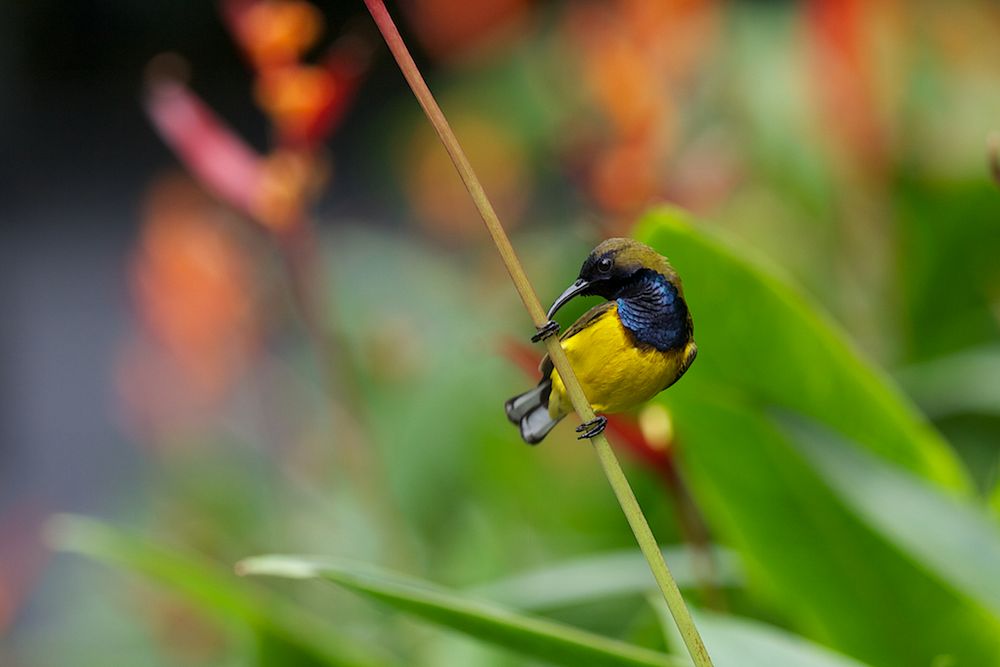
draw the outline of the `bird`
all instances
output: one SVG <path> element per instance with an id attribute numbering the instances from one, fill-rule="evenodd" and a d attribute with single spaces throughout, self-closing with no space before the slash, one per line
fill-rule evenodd
<path id="1" fill-rule="evenodd" d="M 556 299 L 548 312 L 550 323 L 554 314 L 576 296 L 598 295 L 608 300 L 587 311 L 558 338 L 597 417 L 577 428 L 582 440 L 602 432 L 608 420 L 602 414 L 626 411 L 648 400 L 677 381 L 690 367 L 697 355 L 692 317 L 685 299 L 680 278 L 667 259 L 648 245 L 629 238 L 611 238 L 602 242 L 591 251 L 583 263 L 577 279 Z M 564 385 L 547 354 L 540 364 L 541 381 L 534 388 L 505 402 L 506 417 L 519 427 L 522 440 L 531 445 L 539 443 L 557 423 L 573 410 Z"/>

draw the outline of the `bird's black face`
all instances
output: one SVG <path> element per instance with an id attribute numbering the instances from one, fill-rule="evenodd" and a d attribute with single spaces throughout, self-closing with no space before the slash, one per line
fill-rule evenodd
<path id="1" fill-rule="evenodd" d="M 610 300 L 617 298 L 628 286 L 632 284 L 643 269 L 659 269 L 661 261 L 666 266 L 666 260 L 646 245 L 629 239 L 610 239 L 597 246 L 588 256 L 581 268 L 578 279 L 557 298 L 547 314 L 550 319 L 564 305 L 576 296 L 598 295 Z"/>
<path id="2" fill-rule="evenodd" d="M 614 250 L 610 250 L 598 255 L 592 253 L 581 268 L 579 279 L 587 282 L 587 288 L 580 294 L 601 296 L 609 300 L 617 297 L 622 288 L 629 284 L 643 267 L 638 263 L 630 261 L 626 258 L 619 259 L 620 252 Z"/>

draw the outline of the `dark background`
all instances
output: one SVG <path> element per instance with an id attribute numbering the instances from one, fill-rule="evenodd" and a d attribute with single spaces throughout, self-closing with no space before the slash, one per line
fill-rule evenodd
<path id="1" fill-rule="evenodd" d="M 115 349 L 129 323 L 126 258 L 137 227 L 140 196 L 154 173 L 177 162 L 150 127 L 141 107 L 143 70 L 152 57 L 170 50 L 191 63 L 193 88 L 250 143 L 262 149 L 267 140 L 267 121 L 252 103 L 250 71 L 229 39 L 213 2 L 63 2 L 44 0 L 36 2 L 4 2 L 0 11 L 0 308 L 5 315 L 0 323 L 0 506 L 15 497 L 43 497 L 60 505 L 49 510 L 96 509 L 129 467 L 139 465 L 138 452 L 125 444 L 111 416 L 115 409 L 110 377 Z M 343 165 L 362 165 L 369 159 L 359 137 L 373 110 L 407 93 L 392 62 L 381 53 L 331 145 Z M 341 169 L 324 199 L 323 209 L 349 213 L 380 207 L 376 195 L 365 190 L 355 169 Z M 365 19 L 362 3 L 327 3 L 323 8 L 330 30 Z"/>

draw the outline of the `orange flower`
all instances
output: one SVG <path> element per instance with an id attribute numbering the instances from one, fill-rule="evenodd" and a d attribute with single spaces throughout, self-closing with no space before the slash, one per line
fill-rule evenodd
<path id="1" fill-rule="evenodd" d="M 890 139 L 886 120 L 888 101 L 880 93 L 879 73 L 882 66 L 877 56 L 885 52 L 885 47 L 892 44 L 893 15 L 897 10 L 894 0 L 809 0 L 804 7 L 804 19 L 811 68 L 810 79 L 816 94 L 824 126 L 835 133 L 834 147 L 848 149 L 848 157 L 853 158 L 850 168 L 877 172 L 887 166 Z"/>
<path id="2" fill-rule="evenodd" d="M 255 68 L 261 70 L 294 63 L 315 45 L 323 30 L 323 17 L 317 8 L 310 3 L 297 0 L 229 0 L 223 3 L 223 12 L 237 41 L 247 54 Z"/>
<path id="3" fill-rule="evenodd" d="M 145 220 L 131 269 L 132 283 L 139 315 L 147 330 L 180 366 L 191 389 L 210 400 L 219 397 L 242 371 L 257 344 L 258 323 L 254 300 L 251 263 L 237 239 L 226 227 L 221 211 L 184 176 L 170 176 L 159 180 L 152 187 L 147 198 Z"/>
<path id="4" fill-rule="evenodd" d="M 314 126 L 336 100 L 340 90 L 332 73 L 323 67 L 312 65 L 290 65 L 263 71 L 258 79 L 255 90 L 257 102 L 270 117 L 283 141 L 294 144 L 303 143 L 312 135 Z"/>
<path id="5" fill-rule="evenodd" d="M 477 237 L 481 232 L 478 214 L 448 156 L 429 127 L 420 127 L 406 148 L 404 172 L 406 194 L 418 217 L 418 221 L 430 232 L 443 239 L 461 241 Z M 532 190 L 527 171 L 527 156 L 517 136 L 501 125 L 483 117 L 457 114 L 453 119 L 453 126 L 463 143 L 504 223 L 512 228 L 519 224 Z"/>
<path id="6" fill-rule="evenodd" d="M 402 6 L 419 42 L 432 57 L 441 60 L 454 60 L 467 55 L 472 51 L 483 51 L 519 33 L 519 27 L 528 19 L 530 2 L 526 0 L 477 0 L 473 2 L 466 0 L 414 0 Z"/>
<path id="7" fill-rule="evenodd" d="M 300 224 L 306 208 L 318 192 L 323 180 L 323 170 L 316 167 L 316 163 L 306 153 L 278 150 L 264 161 L 262 177 L 254 208 L 255 216 L 265 227 L 279 234 L 289 232 Z"/>
<path id="8" fill-rule="evenodd" d="M 709 49 L 717 17 L 715 0 L 665 0 L 659 3 L 640 0 L 617 0 L 608 4 L 581 3 L 568 5 L 563 26 L 571 48 L 582 69 L 583 93 L 599 113 L 603 126 L 596 139 L 588 141 L 590 155 L 583 159 L 592 166 L 584 180 L 588 192 L 600 207 L 622 219 L 632 219 L 636 212 L 668 192 L 669 166 L 678 144 L 681 89 Z"/>
<path id="9" fill-rule="evenodd" d="M 630 212 L 641 209 L 648 205 L 664 187 L 663 181 L 662 164 L 658 164 L 659 157 L 652 146 L 643 141 L 637 141 L 610 146 L 602 153 L 594 157 L 589 182 L 591 194 L 601 207 L 611 212 L 628 216 Z"/>
<path id="10" fill-rule="evenodd" d="M 312 4 L 298 0 L 222 0 L 223 13 L 230 30 L 236 40 L 247 54 L 257 74 L 256 95 L 258 103 L 276 125 L 280 143 L 309 149 L 325 139 L 346 108 L 368 64 L 371 49 L 367 42 L 352 34 L 348 34 L 336 41 L 320 64 L 312 65 L 301 62 L 307 53 L 317 42 L 322 32 L 323 16 Z"/>

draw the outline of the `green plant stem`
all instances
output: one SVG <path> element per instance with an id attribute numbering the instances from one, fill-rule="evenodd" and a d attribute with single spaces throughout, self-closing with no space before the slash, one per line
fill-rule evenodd
<path id="1" fill-rule="evenodd" d="M 433 126 L 461 177 L 489 232 L 520 297 L 536 328 L 540 328 L 547 323 L 546 314 L 485 192 L 444 115 L 420 74 L 382 0 L 365 0 L 366 5 L 418 101 Z M 602 433 L 590 438 L 605 474 L 631 527 L 696 667 L 711 667 L 712 663 L 703 642 L 635 496 L 606 437 Z M 545 339 L 546 348 L 563 382 L 573 406 L 582 421 L 587 422 L 595 419 L 595 414 L 556 336 Z"/>

